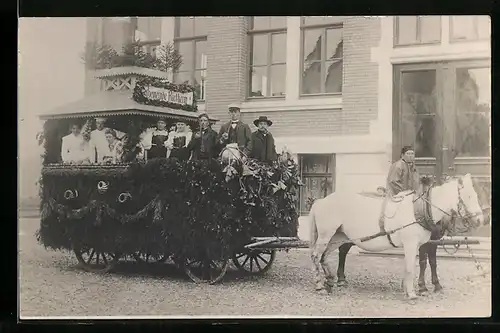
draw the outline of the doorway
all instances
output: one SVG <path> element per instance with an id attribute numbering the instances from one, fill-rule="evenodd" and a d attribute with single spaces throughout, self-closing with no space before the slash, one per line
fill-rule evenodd
<path id="1" fill-rule="evenodd" d="M 417 170 L 423 175 L 463 175 L 469 172 L 472 176 L 483 207 L 491 207 L 491 65 L 489 60 L 477 61 L 443 62 L 398 65 L 394 67 L 393 144 L 393 160 L 398 159 L 401 148 L 405 145 L 413 145 L 415 149 Z"/>

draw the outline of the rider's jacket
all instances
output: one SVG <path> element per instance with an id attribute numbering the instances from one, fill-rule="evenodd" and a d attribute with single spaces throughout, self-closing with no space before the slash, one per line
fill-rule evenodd
<path id="1" fill-rule="evenodd" d="M 419 176 L 414 164 L 408 164 L 404 159 L 400 159 L 392 164 L 388 175 L 387 182 L 387 188 L 390 196 L 394 196 L 400 192 L 408 190 L 418 190 Z"/>

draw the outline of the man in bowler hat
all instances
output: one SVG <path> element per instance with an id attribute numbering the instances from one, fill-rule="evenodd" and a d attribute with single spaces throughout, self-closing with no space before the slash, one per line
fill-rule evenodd
<path id="1" fill-rule="evenodd" d="M 274 123 L 265 116 L 261 116 L 254 121 L 254 125 L 258 128 L 252 135 L 252 146 L 251 157 L 264 162 L 270 163 L 276 160 L 277 156 L 274 139 L 268 128 Z"/>

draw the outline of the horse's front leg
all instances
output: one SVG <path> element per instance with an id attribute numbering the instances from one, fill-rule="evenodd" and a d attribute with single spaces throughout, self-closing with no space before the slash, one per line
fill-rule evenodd
<path id="1" fill-rule="evenodd" d="M 354 244 L 352 243 L 345 243 L 339 247 L 339 257 L 337 273 L 337 285 L 340 287 L 345 285 L 346 284 L 345 273 L 345 267 L 346 257 L 351 248 Z"/>
<path id="2" fill-rule="evenodd" d="M 428 254 L 430 248 L 429 247 L 430 244 L 427 243 L 422 245 L 419 249 L 419 263 L 420 269 L 418 283 L 419 289 L 419 293 L 429 292 L 428 291 L 428 290 L 425 283 L 425 273 L 427 264 Z"/>
<path id="3" fill-rule="evenodd" d="M 418 249 L 418 245 L 413 242 L 409 243 L 403 243 L 405 258 L 405 270 L 404 281 L 405 293 L 408 299 L 412 300 L 417 298 L 414 288 L 413 281 L 415 275 L 415 271 L 416 257 Z"/>
<path id="4" fill-rule="evenodd" d="M 442 290 L 443 289 L 441 285 L 440 284 L 437 273 L 437 244 L 428 244 L 430 245 L 429 250 L 429 262 L 431 270 L 431 275 L 432 283 L 434 286 L 434 292 L 438 292 Z"/>

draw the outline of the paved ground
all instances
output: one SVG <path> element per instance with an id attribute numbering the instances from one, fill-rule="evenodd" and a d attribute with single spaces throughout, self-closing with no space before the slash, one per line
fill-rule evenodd
<path id="1" fill-rule="evenodd" d="M 272 269 L 263 277 L 247 277 L 231 270 L 222 284 L 213 286 L 192 284 L 171 265 L 152 266 L 141 268 L 131 262 L 120 264 L 116 272 L 104 275 L 83 272 L 77 266 L 77 262 L 73 254 L 48 251 L 38 244 L 34 236 L 39 222 L 35 219 L 22 219 L 20 223 L 20 296 L 21 316 L 162 316 L 209 315 L 226 316 L 323 316 L 346 317 L 394 317 L 489 316 L 491 311 L 491 288 L 490 277 L 474 277 L 477 272 L 472 261 L 444 260 L 439 261 L 439 273 L 445 292 L 420 297 L 414 304 L 404 300 L 400 286 L 403 260 L 399 258 L 378 258 L 349 255 L 347 263 L 348 287 L 334 290 L 332 295 L 316 295 L 312 289 L 312 276 L 308 252 L 303 250 L 292 250 L 288 253 L 280 252 Z"/>

